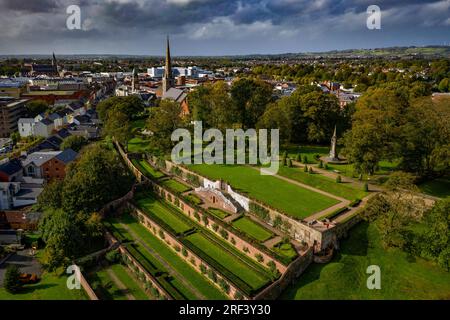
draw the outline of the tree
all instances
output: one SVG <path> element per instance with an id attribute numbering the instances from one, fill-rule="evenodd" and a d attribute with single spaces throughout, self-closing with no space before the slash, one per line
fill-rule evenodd
<path id="1" fill-rule="evenodd" d="M 10 137 L 14 145 L 21 139 L 20 134 L 18 131 L 14 131 L 16 132 L 11 133 Z"/>
<path id="2" fill-rule="evenodd" d="M 4 288 L 10 293 L 14 294 L 19 293 L 23 285 L 21 281 L 20 280 L 20 271 L 18 266 L 13 264 L 9 264 L 7 268 L 4 277 Z"/>
<path id="3" fill-rule="evenodd" d="M 105 136 L 113 137 L 119 142 L 125 145 L 130 140 L 132 136 L 131 127 L 128 116 L 124 113 L 120 111 L 114 110 L 108 110 L 107 113 L 103 132 Z"/>
<path id="4" fill-rule="evenodd" d="M 243 78 L 234 82 L 231 88 L 231 97 L 236 110 L 240 111 L 239 121 L 243 126 L 245 128 L 255 128 L 259 118 L 263 115 L 268 105 L 272 100 L 272 87 L 264 81 L 250 78 Z"/>
<path id="5" fill-rule="evenodd" d="M 169 100 L 162 100 L 159 106 L 151 110 L 149 118 L 147 122 L 147 128 L 153 133 L 152 140 L 155 146 L 159 148 L 162 151 L 170 151 L 173 145 L 171 138 L 172 133 L 177 129 L 185 126 L 184 120 L 181 116 L 182 109 L 179 103 Z"/>
<path id="6" fill-rule="evenodd" d="M 42 220 L 41 220 L 39 228 L 42 233 L 42 239 L 46 245 L 42 260 L 43 266 L 49 270 L 53 270 L 62 265 L 67 263 L 83 250 L 83 236 L 76 220 L 75 215 L 71 215 L 67 211 L 60 209 L 51 209 L 46 211 Z"/>
<path id="7" fill-rule="evenodd" d="M 402 172 L 395 172 L 390 175 L 385 185 L 385 190 L 376 196 L 370 199 L 365 207 L 363 215 L 366 220 L 375 222 L 379 230 L 384 247 L 394 247 L 405 248 L 408 243 L 408 228 L 413 222 L 421 217 L 426 208 L 422 199 L 415 195 L 418 189 L 414 183 L 414 178 L 411 174 Z"/>
<path id="8" fill-rule="evenodd" d="M 118 155 L 114 152 L 104 148 L 101 144 L 93 144 L 84 148 L 78 160 L 70 165 L 63 183 L 61 201 L 61 205 L 63 209 L 74 214 L 81 212 L 87 214 L 101 210 L 107 203 L 125 194 L 130 190 L 133 179 L 122 163 Z"/>
<path id="9" fill-rule="evenodd" d="M 31 118 L 33 118 L 42 113 L 46 112 L 49 108 L 49 106 L 47 102 L 42 100 L 34 100 L 29 102 L 28 102 L 25 107 L 26 108 L 27 116 Z"/>
<path id="10" fill-rule="evenodd" d="M 87 144 L 88 142 L 84 137 L 80 136 L 73 135 L 68 137 L 62 142 L 61 147 L 60 145 L 61 150 L 71 149 L 77 152 L 79 152 L 83 146 Z"/>
<path id="11" fill-rule="evenodd" d="M 145 106 L 140 98 L 136 96 L 132 95 L 133 96 L 121 97 L 111 97 L 107 99 L 102 101 L 97 105 L 96 109 L 101 120 L 105 121 L 108 117 L 108 113 L 116 111 L 120 112 L 126 115 L 130 121 L 134 119 L 139 118 L 145 110 Z"/>
<path id="12" fill-rule="evenodd" d="M 450 89 L 450 82 L 449 78 L 445 78 L 441 80 L 438 86 L 439 91 L 444 92 L 448 92 Z"/>

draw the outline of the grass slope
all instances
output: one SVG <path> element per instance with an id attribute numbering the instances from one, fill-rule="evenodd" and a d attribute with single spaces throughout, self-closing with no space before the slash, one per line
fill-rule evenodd
<path id="1" fill-rule="evenodd" d="M 234 223 L 231 224 L 237 229 L 245 233 L 249 236 L 257 240 L 262 242 L 266 241 L 272 237 L 274 235 L 270 231 L 265 228 L 247 217 L 242 217 L 232 222 Z"/>
<path id="2" fill-rule="evenodd" d="M 77 290 L 78 289 L 70 290 L 66 286 L 67 276 L 58 276 L 51 273 L 44 273 L 40 282 L 32 285 L 26 285 L 21 293 L 15 294 L 10 294 L 2 286 L 0 289 L 0 300 L 87 300 L 88 298 L 83 289 Z"/>
<path id="3" fill-rule="evenodd" d="M 352 229 L 349 238 L 341 243 L 341 250 L 334 258 L 331 263 L 324 265 L 315 264 L 310 266 L 297 282 L 283 293 L 281 299 L 413 299 L 450 299 L 450 274 L 442 269 L 427 261 L 420 259 L 411 259 L 402 251 L 395 249 L 385 250 L 382 246 L 376 226 L 363 223 Z M 369 290 L 366 286 L 367 277 L 366 270 L 369 265 L 378 265 L 381 269 L 381 290 Z"/>
<path id="4" fill-rule="evenodd" d="M 273 176 L 261 175 L 259 171 L 250 167 L 242 166 L 218 165 L 193 165 L 190 168 L 202 175 L 215 179 L 225 179 L 235 188 L 248 193 L 251 196 L 269 205 L 295 217 L 304 218 L 338 203 L 338 201 L 317 193 L 282 180 Z"/>
<path id="5" fill-rule="evenodd" d="M 298 168 L 280 167 L 278 174 L 305 184 L 311 186 L 320 190 L 325 191 L 334 195 L 340 197 L 350 200 L 361 199 L 365 197 L 368 193 L 357 189 L 349 185 L 342 183 L 336 183 L 333 179 L 323 176 L 319 174 L 311 174 L 303 172 L 303 169 Z"/>
<path id="6" fill-rule="evenodd" d="M 420 185 L 419 186 L 420 190 L 425 193 L 434 196 L 442 198 L 446 198 L 450 197 L 450 177 L 442 177 L 444 178 L 440 178 L 430 181 L 426 182 Z"/>

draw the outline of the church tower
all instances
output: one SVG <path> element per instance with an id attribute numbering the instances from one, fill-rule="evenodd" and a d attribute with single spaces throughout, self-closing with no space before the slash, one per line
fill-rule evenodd
<path id="1" fill-rule="evenodd" d="M 132 75 L 132 93 L 135 93 L 137 90 L 139 85 L 139 81 L 137 72 L 135 68 L 133 68 Z"/>
<path id="2" fill-rule="evenodd" d="M 170 48 L 169 37 L 167 37 L 166 52 L 165 70 L 164 77 L 162 83 L 163 90 L 163 94 L 169 90 L 170 88 L 174 86 L 174 80 L 172 74 L 172 65 L 171 61 Z"/>
<path id="3" fill-rule="evenodd" d="M 58 74 L 59 76 L 59 73 L 56 57 L 53 51 L 52 59 L 52 63 L 51 61 L 53 69 L 53 74 L 57 76 Z"/>

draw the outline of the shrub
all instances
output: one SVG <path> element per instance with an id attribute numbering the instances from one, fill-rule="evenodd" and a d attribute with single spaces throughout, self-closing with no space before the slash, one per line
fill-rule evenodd
<path id="1" fill-rule="evenodd" d="M 287 160 L 287 166 L 291 168 L 293 166 L 292 161 L 290 158 L 288 159 Z"/>
<path id="2" fill-rule="evenodd" d="M 190 260 L 189 260 L 192 265 L 196 266 L 196 262 L 193 256 Z"/>
<path id="3" fill-rule="evenodd" d="M 306 155 L 303 157 L 303 162 L 304 164 L 308 164 L 308 159 Z"/>
<path id="4" fill-rule="evenodd" d="M 203 215 L 202 218 L 204 225 L 207 226 L 209 225 L 209 221 L 207 216 L 205 215 Z"/>
<path id="5" fill-rule="evenodd" d="M 254 202 L 250 202 L 249 207 L 250 212 L 254 213 L 255 214 L 262 219 L 262 220 L 267 221 L 270 219 L 269 212 L 269 210 L 261 206 Z"/>
<path id="6" fill-rule="evenodd" d="M 276 228 L 279 228 L 282 224 L 282 218 L 278 215 L 277 215 L 273 222 L 273 226 Z"/>
<path id="7" fill-rule="evenodd" d="M 328 170 L 329 168 L 328 164 L 325 164 L 324 167 L 325 170 Z"/>
<path id="8" fill-rule="evenodd" d="M 187 257 L 188 256 L 188 252 L 183 246 L 182 251 L 182 253 L 184 257 Z"/>
<path id="9" fill-rule="evenodd" d="M 339 174 L 336 178 L 336 183 L 341 183 L 342 182 L 342 178 Z"/>
<path id="10" fill-rule="evenodd" d="M 312 167 L 309 167 L 309 171 L 308 169 L 309 173 L 310 174 L 314 174 L 314 171 Z"/>
<path id="11" fill-rule="evenodd" d="M 231 243 L 234 245 L 236 245 L 236 242 L 234 238 L 232 236 L 231 241 Z"/>
<path id="12" fill-rule="evenodd" d="M 181 248 L 178 244 L 176 244 L 173 246 L 176 252 L 180 252 Z"/>
<path id="13" fill-rule="evenodd" d="M 222 228 L 219 233 L 220 233 L 220 234 L 223 238 L 227 240 L 229 236 L 228 232 L 224 229 Z"/>
<path id="14" fill-rule="evenodd" d="M 259 263 L 260 261 L 260 263 L 264 261 L 264 260 L 263 256 L 259 253 L 256 253 L 258 254 L 255 254 L 255 258 L 256 258 Z"/>
<path id="15" fill-rule="evenodd" d="M 213 230 L 216 232 L 218 231 L 219 227 L 219 225 L 215 223 L 212 225 Z"/>
<path id="16" fill-rule="evenodd" d="M 365 182 L 363 186 L 363 191 L 365 192 L 369 192 L 369 186 L 367 182 Z"/>
<path id="17" fill-rule="evenodd" d="M 160 229 L 158 233 L 160 238 L 163 239 L 165 239 L 165 235 L 162 229 Z"/>
<path id="18" fill-rule="evenodd" d="M 214 282 L 217 283 L 218 279 L 217 278 L 217 274 L 213 271 L 215 270 L 209 269 L 207 272 L 208 277 Z"/>
<path id="19" fill-rule="evenodd" d="M 121 254 L 117 251 L 119 250 L 113 250 L 106 253 L 105 258 L 110 264 L 112 264 L 120 262 L 121 258 Z"/>
<path id="20" fill-rule="evenodd" d="M 18 293 L 21 289 L 22 287 L 22 283 L 20 280 L 20 271 L 17 265 L 9 265 L 7 268 L 4 278 L 4 287 L 7 292 L 14 294 Z"/>
<path id="21" fill-rule="evenodd" d="M 320 160 L 319 165 L 318 167 L 321 168 L 325 167 L 324 166 L 324 164 L 322 160 Z"/>
<path id="22" fill-rule="evenodd" d="M 219 279 L 219 281 L 218 282 L 223 291 L 228 294 L 230 291 L 230 285 L 223 279 Z"/>
<path id="23" fill-rule="evenodd" d="M 204 264 L 201 264 L 200 266 L 200 270 L 202 274 L 206 274 L 208 269 L 207 268 Z"/>
<path id="24" fill-rule="evenodd" d="M 307 173 L 308 171 L 308 167 L 306 164 L 304 167 L 304 172 Z"/>
<path id="25" fill-rule="evenodd" d="M 196 211 L 195 210 L 194 215 L 195 219 L 198 221 L 200 221 L 200 216 L 198 212 Z"/>
<path id="26" fill-rule="evenodd" d="M 237 291 L 236 292 L 234 296 L 234 299 L 237 300 L 242 300 L 244 297 L 241 292 Z"/>
<path id="27" fill-rule="evenodd" d="M 296 159 L 294 159 L 298 162 L 301 162 L 301 155 L 299 152 L 296 156 Z"/>

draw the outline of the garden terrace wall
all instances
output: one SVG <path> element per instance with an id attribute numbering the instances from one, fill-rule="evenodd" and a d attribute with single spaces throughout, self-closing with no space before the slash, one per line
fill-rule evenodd
<path id="1" fill-rule="evenodd" d="M 81 271 L 80 273 L 80 283 L 83 288 L 88 296 L 90 300 L 99 300 L 97 296 L 92 288 L 89 284 L 88 282 L 83 275 Z"/>
<path id="2" fill-rule="evenodd" d="M 173 299 L 169 293 L 159 284 L 153 276 L 148 273 L 145 269 L 128 251 L 125 247 L 121 245 L 118 249 L 121 254 L 126 256 L 131 262 L 144 276 L 146 280 L 147 281 L 151 282 L 154 287 L 158 290 L 160 295 L 164 298 L 168 299 L 169 300 L 173 300 Z"/>
<path id="3" fill-rule="evenodd" d="M 263 258 L 264 267 L 268 262 L 273 261 L 275 264 L 277 269 L 282 273 L 286 270 L 286 266 L 265 252 L 259 249 L 254 245 L 243 239 L 222 222 L 219 224 L 218 219 L 214 218 L 207 212 L 200 208 L 196 208 L 180 197 L 153 181 L 150 181 L 156 194 L 160 196 L 164 194 L 163 198 L 176 207 L 194 222 L 199 224 L 215 234 L 224 241 L 227 242 L 252 259 L 259 263 L 259 262 L 256 256 L 260 254 Z M 227 231 L 228 235 L 227 239 L 223 237 L 220 232 L 221 228 Z M 216 223 L 221 227 L 216 230 L 213 227 Z M 195 217 L 196 212 L 200 217 L 199 221 Z M 236 242 L 233 244 L 232 239 Z M 168 195 L 170 196 L 168 200 Z"/>
<path id="4" fill-rule="evenodd" d="M 258 200 L 249 197 L 236 192 L 238 194 L 249 199 L 252 202 L 268 210 L 269 218 L 265 223 L 273 226 L 275 219 L 279 216 L 291 226 L 288 230 L 282 228 L 282 231 L 290 235 L 293 239 L 306 242 L 309 246 L 313 247 L 315 252 L 319 252 L 331 245 L 335 245 L 334 241 L 335 237 L 333 235 L 332 229 L 317 230 L 313 227 L 309 226 L 302 222 L 263 203 Z M 203 180 L 208 179 L 194 172 L 183 166 L 176 165 L 169 161 L 165 160 L 166 171 L 170 171 L 172 167 L 176 167 L 180 168 L 184 177 L 188 174 L 194 175 L 198 177 L 203 186 Z M 153 156 L 151 160 L 153 164 L 157 163 L 157 158 Z M 258 219 L 262 219 L 251 211 L 248 212 Z"/>
<path id="5" fill-rule="evenodd" d="M 273 300 L 278 298 L 285 289 L 295 281 L 306 269 L 312 262 L 314 257 L 312 248 L 308 248 L 305 254 L 298 257 L 289 265 L 287 269 L 278 280 L 270 285 L 255 296 L 254 300 Z"/>
<path id="6" fill-rule="evenodd" d="M 212 270 L 217 274 L 218 282 L 221 279 L 227 283 L 230 287 L 229 293 L 223 292 L 233 300 L 238 291 L 246 299 L 250 298 L 247 296 L 230 281 L 223 276 L 206 262 L 188 248 L 174 236 L 165 230 L 155 221 L 148 216 L 133 204 L 129 203 L 129 207 L 132 213 L 145 228 L 156 237 L 163 241 L 182 259 L 188 263 L 201 274 L 203 274 L 200 267 L 202 265 Z M 220 285 L 208 278 L 210 277 L 205 276 L 208 280 L 220 289 L 221 289 Z M 164 233 L 164 239 L 159 234 L 160 230 Z M 182 254 L 183 248 L 187 253 L 187 257 Z M 180 248 L 176 251 L 175 247 Z M 195 261 L 193 264 L 191 260 Z"/>

